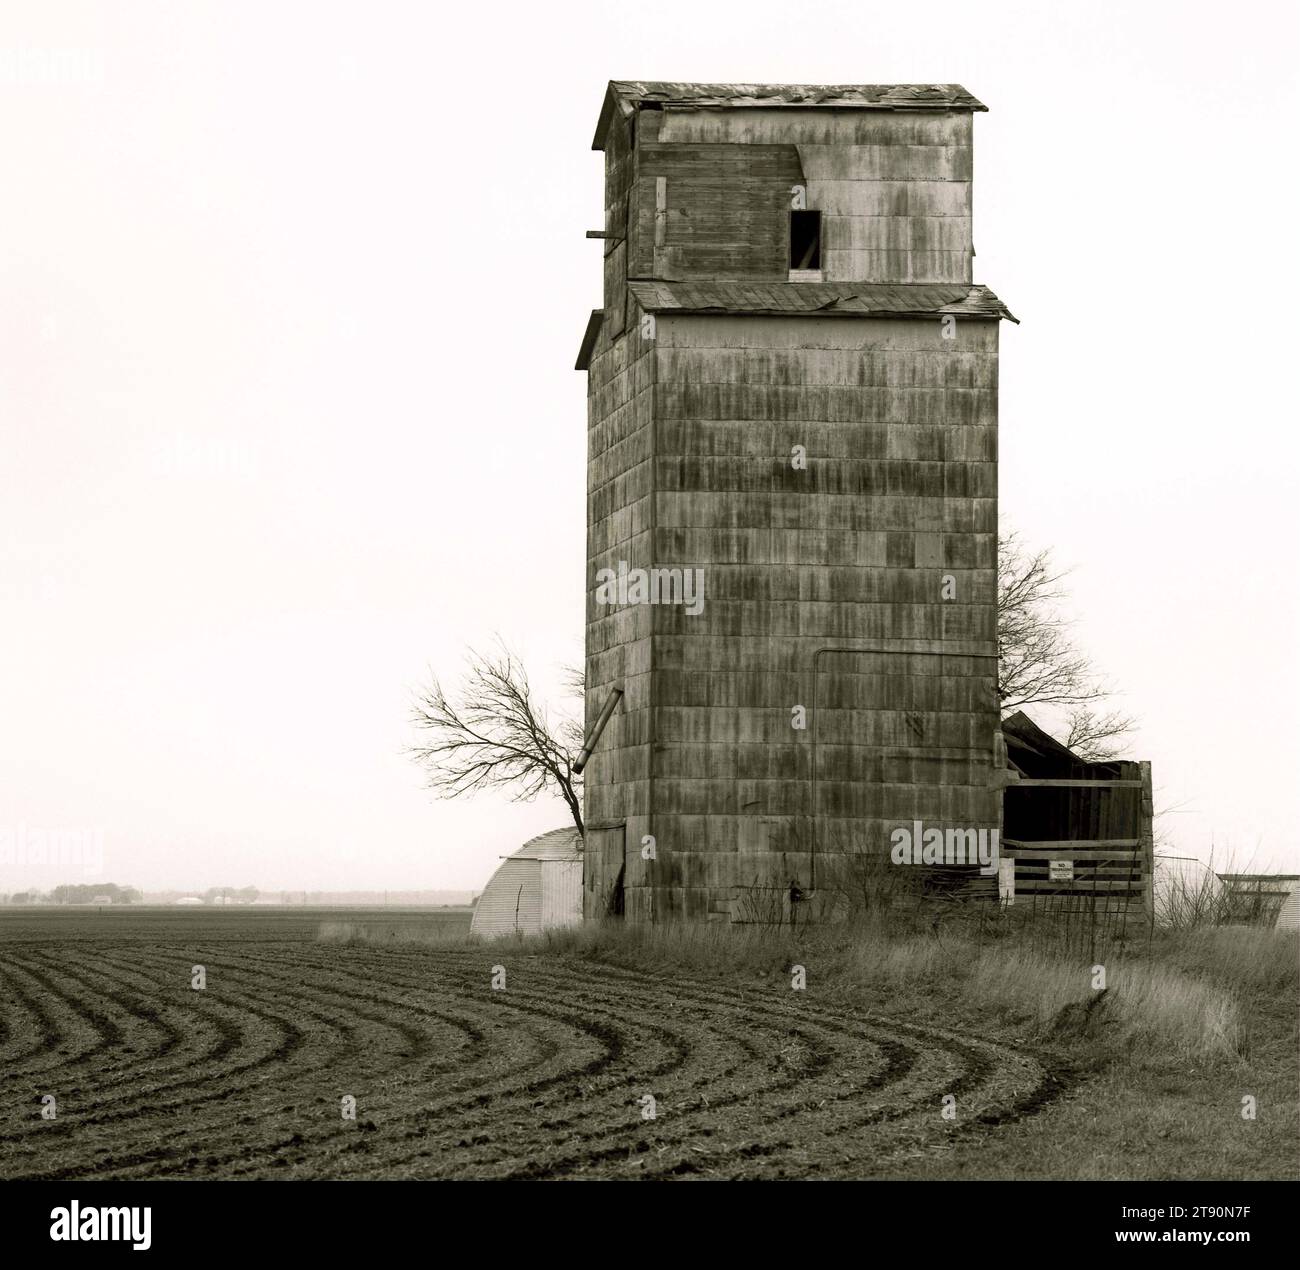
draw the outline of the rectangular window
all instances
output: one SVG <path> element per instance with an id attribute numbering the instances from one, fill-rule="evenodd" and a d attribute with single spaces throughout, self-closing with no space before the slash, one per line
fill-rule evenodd
<path id="1" fill-rule="evenodd" d="M 817 210 L 792 210 L 790 214 L 789 251 L 789 267 L 791 271 L 813 271 L 821 269 L 821 212 Z"/>

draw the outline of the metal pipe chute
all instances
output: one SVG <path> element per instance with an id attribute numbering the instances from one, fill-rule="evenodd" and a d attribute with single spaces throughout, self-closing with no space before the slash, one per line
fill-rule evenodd
<path id="1" fill-rule="evenodd" d="M 624 693 L 622 686 L 614 686 L 591 730 L 573 767 L 574 774 L 580 774 L 588 762 L 601 735 Z"/>

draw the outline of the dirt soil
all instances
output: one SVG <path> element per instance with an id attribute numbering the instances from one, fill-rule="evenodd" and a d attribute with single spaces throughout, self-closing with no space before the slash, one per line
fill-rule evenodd
<path id="1" fill-rule="evenodd" d="M 262 915 L 247 924 L 238 914 L 186 914 L 149 926 L 111 914 L 73 924 L 27 922 L 0 932 L 0 1178 L 291 1178 L 894 1177 L 906 1161 L 950 1152 L 968 1134 L 988 1134 L 1038 1111 L 1061 1091 L 1064 1077 L 1039 1055 L 1005 1040 L 924 1026 L 830 1004 L 780 978 L 768 986 L 740 986 L 499 951 L 321 944 Z M 205 967 L 207 988 L 190 987 L 195 965 Z M 493 966 L 505 966 L 505 988 L 493 989 Z M 55 1119 L 41 1117 L 45 1095 L 55 1097 Z M 355 1098 L 355 1120 L 342 1116 L 344 1096 Z"/>

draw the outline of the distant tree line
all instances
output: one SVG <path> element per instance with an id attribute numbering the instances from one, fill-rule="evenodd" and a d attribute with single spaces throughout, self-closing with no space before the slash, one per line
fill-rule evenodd
<path id="1" fill-rule="evenodd" d="M 137 888 L 110 883 L 93 883 L 89 884 L 62 884 L 45 893 L 35 889 L 0 896 L 0 902 L 19 905 L 40 903 L 61 904 L 90 904 L 97 901 L 115 904 L 128 904 L 141 902 L 141 893 Z"/>
<path id="2" fill-rule="evenodd" d="M 251 903 L 257 900 L 261 893 L 257 887 L 247 886 L 242 888 L 220 887 L 212 887 L 203 892 L 202 898 L 208 903 L 220 902 L 229 903 Z"/>
<path id="3" fill-rule="evenodd" d="M 111 883 L 92 883 L 88 884 L 62 884 L 48 891 L 30 890 L 8 894 L 0 893 L 0 904 L 22 905 L 29 904 L 91 904 L 95 903 L 128 904 L 142 903 L 144 896 L 138 888 Z M 205 903 L 251 903 L 257 900 L 261 893 L 257 887 L 210 887 L 201 894 Z M 193 892 L 168 893 L 169 898 L 175 898 Z M 156 895 L 152 902 L 159 902 Z"/>

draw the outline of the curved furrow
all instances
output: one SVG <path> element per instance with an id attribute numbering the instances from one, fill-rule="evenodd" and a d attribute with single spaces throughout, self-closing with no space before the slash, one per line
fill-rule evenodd
<path id="1" fill-rule="evenodd" d="M 654 1089 L 659 1116 L 652 1124 L 627 1115 L 580 1131 L 563 1142 L 553 1144 L 503 1175 L 509 1177 L 555 1176 L 647 1150 L 647 1138 L 653 1138 L 661 1152 L 667 1145 L 715 1135 L 718 1114 L 729 1107 L 745 1104 L 760 1106 L 764 1125 L 783 1104 L 798 1110 L 807 1101 L 809 1091 L 854 1058 L 856 1067 L 872 1073 L 866 1078 L 879 1084 L 910 1068 L 912 1059 L 904 1047 L 882 1048 L 838 1020 L 814 1022 L 764 1002 L 750 1001 L 735 1009 L 736 1032 L 723 1027 L 730 1013 L 692 997 L 689 982 L 673 982 L 669 1001 L 622 992 L 626 1005 L 645 1010 L 663 1006 L 697 1031 L 733 1044 L 739 1039 L 762 1038 L 758 1050 L 765 1058 L 752 1078 L 719 1082 L 711 1071 L 682 1088 L 670 1083 Z M 784 1048 L 804 1049 L 802 1060 L 786 1068 L 779 1062 Z M 607 989 L 609 980 L 602 974 L 598 982 Z"/>
<path id="2" fill-rule="evenodd" d="M 83 989 L 78 999 L 95 998 L 116 1008 L 118 1018 L 115 1024 L 117 1034 L 111 1050 L 123 1057 L 95 1069 L 100 1072 L 109 1073 L 132 1062 L 125 1056 L 133 1054 L 136 1058 L 165 1057 L 185 1041 L 185 1032 L 159 1017 L 156 1010 L 125 977 L 108 973 L 103 967 L 112 961 L 101 953 L 92 964 L 68 963 L 66 957 L 57 957 L 46 951 L 42 957 L 42 973 L 66 986 L 69 980 Z M 157 1038 L 156 1044 L 150 1043 L 153 1033 Z"/>
<path id="3" fill-rule="evenodd" d="M 335 1002 L 344 998 L 362 1004 L 358 1015 L 356 1006 L 349 1007 L 353 1013 L 386 1027 L 399 1027 L 408 1038 L 413 1028 L 402 1019 L 424 1015 L 444 1033 L 455 1031 L 468 1046 L 476 1063 L 487 1048 L 487 1033 L 476 1023 L 441 1011 L 423 1010 L 414 1002 L 374 992 L 373 983 L 368 994 L 340 992 L 335 984 L 313 989 L 311 980 L 303 978 L 304 966 L 299 961 L 293 969 L 281 977 L 288 986 L 283 993 L 276 991 L 276 999 L 283 1005 L 308 1000 Z M 383 1046 L 381 1052 L 386 1061 L 353 1068 L 343 1088 L 351 1088 L 355 1078 L 381 1079 L 395 1066 L 405 1074 L 408 1058 L 419 1057 L 429 1045 L 430 1032 L 425 1031 L 415 1038 L 411 1056 L 397 1055 L 403 1062 L 389 1062 L 391 1046 Z M 525 1045 L 520 1049 L 518 1036 L 512 1038 L 511 1047 L 520 1050 L 514 1060 L 523 1071 L 560 1053 L 560 1045 L 541 1037 L 524 1037 Z M 464 1044 L 446 1045 L 441 1046 L 445 1056 L 429 1058 L 424 1065 L 434 1071 L 464 1071 Z M 398 1012 L 398 1023 L 366 1010 L 377 1004 L 388 1004 Z M 259 974 L 264 981 L 270 979 L 265 954 L 259 953 Z M 292 1083 L 302 1088 L 304 1074 L 300 1070 L 291 1073 Z M 473 1074 L 461 1077 L 470 1089 L 477 1084 Z M 330 1086 L 330 1095 L 337 1098 L 340 1087 L 335 1079 Z M 338 1050 L 332 1056 L 335 1068 L 343 1050 Z"/>
<path id="4" fill-rule="evenodd" d="M 517 980 L 509 992 L 497 995 L 482 987 L 471 988 L 467 983 L 457 984 L 456 1000 L 464 1005 L 521 1012 L 525 1002 L 529 1002 L 528 1009 L 544 1018 L 556 1015 L 556 1003 L 550 980 L 530 988 L 519 989 Z M 564 998 L 566 1013 L 571 1013 L 575 1008 L 591 1014 L 620 1018 L 620 1014 L 603 998 L 574 991 L 571 980 Z M 649 1039 L 636 1041 L 642 1054 L 649 1045 L 661 1043 L 674 1047 L 674 1035 L 671 1029 L 645 1018 L 639 1017 L 631 1021 L 631 1027 L 648 1034 Z M 485 1100 L 480 1091 L 474 1099 L 462 1102 L 466 1106 L 488 1106 L 490 1100 Z M 655 1071 L 666 1071 L 679 1066 L 682 1055 L 678 1053 L 673 1055 L 670 1067 L 656 1066 Z M 439 1114 L 452 1108 L 436 1105 L 430 1111 Z M 533 1081 L 526 1092 L 538 1094 L 537 1082 Z M 419 982 L 428 985 L 427 969 L 419 976 Z M 465 968 L 462 973 L 464 978 L 469 978 L 469 969 Z M 554 1089 L 554 1082 L 548 1082 L 546 1088 Z"/>
<path id="5" fill-rule="evenodd" d="M 517 1099 L 520 1092 L 530 1094 L 530 1101 L 536 1102 L 538 1090 L 554 1083 L 554 1077 L 550 1076 L 539 1080 L 535 1075 L 520 1091 L 517 1084 L 493 1096 L 493 1091 L 485 1091 L 481 1089 L 470 1099 L 461 1101 L 464 1106 L 476 1109 L 485 1109 L 487 1114 L 493 1114 L 498 1117 L 509 1114 L 512 1093 Z M 408 1121 L 416 1121 L 423 1124 L 431 1120 L 439 1120 L 445 1117 L 446 1107 L 426 1107 L 415 1113 L 414 1117 L 408 1116 Z M 542 1000 L 533 1009 L 541 1011 L 542 1017 L 549 1018 L 553 1013 L 553 1008 L 550 1002 Z M 479 999 L 474 1002 L 480 1010 L 492 1002 L 480 999 L 488 994 L 486 989 L 481 993 L 472 994 Z M 425 967 L 419 986 L 426 989 L 429 985 L 428 967 Z M 336 963 L 324 966 L 334 977 L 341 973 Z M 424 1137 L 424 1130 L 418 1127 L 408 1136 Z M 475 1135 L 480 1140 L 473 1145 L 488 1141 L 492 1135 Z M 471 1080 L 460 1084 L 473 1088 L 481 1082 Z M 496 998 L 495 1011 L 500 1012 L 503 1004 L 500 998 Z M 372 1102 L 377 1114 L 383 1102 Z M 518 1014 L 521 1002 L 516 999 L 513 1004 Z M 663 1066 L 671 1066 L 680 1061 L 680 1057 L 674 1057 L 671 1063 Z M 267 1149 L 273 1149 L 281 1144 L 269 1143 Z M 468 973 L 468 967 L 462 967 L 462 973 Z M 410 1089 L 402 1091 L 409 1095 Z M 250 1164 L 245 1166 L 251 1168 L 256 1166 Z M 562 1077 L 571 1073 L 561 1073 Z M 319 966 L 319 959 L 314 963 Z M 385 966 L 386 971 L 392 967 Z M 514 993 L 515 998 L 520 994 Z M 444 1087 L 443 1094 L 447 1092 Z"/>
<path id="6" fill-rule="evenodd" d="M 0 1054 L 0 1069 L 8 1077 L 12 1074 L 24 1070 L 31 1059 L 44 1058 L 50 1061 L 58 1061 L 50 1058 L 60 1043 L 61 1035 L 56 1018 L 40 997 L 28 992 L 9 968 L 0 962 L 0 973 L 6 984 L 3 1000 L 6 1013 L 11 1019 L 10 1034 L 14 1041 L 26 1045 L 25 1049 L 15 1047 L 14 1054 Z M 24 1014 L 32 1021 L 25 1027 L 22 1022 Z"/>
<path id="7" fill-rule="evenodd" d="M 1037 1056 L 992 1038 L 861 1012 L 797 992 L 488 949 L 347 946 L 268 939 L 221 942 L 8 943 L 0 971 L 0 1096 L 15 1106 L 30 1083 L 57 1080 L 61 1117 L 42 1123 L 35 1101 L 0 1146 L 0 1177 L 626 1177 L 883 1175 L 892 1159 L 1035 1113 L 1060 1092 L 1060 1080 Z M 188 988 L 191 964 L 208 966 L 208 989 Z M 508 990 L 491 990 L 489 966 L 507 965 Z M 341 1095 L 357 1097 L 356 1120 L 340 1115 Z M 639 1098 L 655 1097 L 657 1117 L 643 1120 Z M 955 1099 L 956 1121 L 941 1118 L 945 1094 Z"/>
<path id="8" fill-rule="evenodd" d="M 635 1094 L 669 1076 L 696 1057 L 693 1050 L 668 1029 L 656 1029 L 641 1018 L 631 1021 L 613 1011 L 585 1002 L 581 1016 L 557 1008 L 540 993 L 527 1005 L 525 995 L 517 993 L 509 1008 L 515 1016 L 524 1014 L 589 1032 L 599 1026 L 607 1040 L 608 1058 L 600 1063 L 532 1078 L 520 1087 L 420 1109 L 385 1139 L 385 1164 L 401 1165 L 437 1156 L 437 1175 L 456 1176 L 461 1164 L 485 1167 L 495 1157 L 512 1154 L 531 1142 L 553 1143 L 576 1118 L 602 1116 L 602 1107 L 625 1108 L 634 1105 Z M 556 1119 L 555 1110 L 579 1108 L 577 1116 Z M 393 1162 L 394 1150 L 403 1153 Z"/>
<path id="9" fill-rule="evenodd" d="M 908 1099 L 904 1105 L 872 1109 L 867 1115 L 857 1117 L 858 1127 L 894 1118 L 901 1118 L 915 1111 L 928 1113 L 937 1102 L 940 1088 L 945 1092 L 966 1093 L 978 1084 L 984 1069 L 979 1060 L 978 1051 L 969 1048 L 951 1053 L 945 1058 L 931 1058 L 930 1062 L 937 1070 L 933 1082 Z M 630 972 L 622 975 L 613 975 L 603 967 L 596 982 L 601 989 L 608 989 L 611 978 L 620 977 L 632 982 L 648 984 L 656 991 L 664 991 L 663 981 Z M 775 1119 L 806 1112 L 808 1100 L 804 1099 L 775 1114 Z M 796 1017 L 805 1021 L 810 1014 L 821 1016 L 827 1013 L 821 1010 L 810 1010 L 802 1003 Z M 841 1101 L 857 1092 L 851 1089 L 847 1092 L 842 1089 L 832 1092 L 832 1100 Z M 964 1058 L 967 1070 L 963 1073 L 960 1069 L 953 1070 L 953 1062 Z M 933 1042 L 935 1034 L 918 1029 L 915 1034 Z M 568 982 L 568 999 L 572 1002 L 576 1000 L 572 982 Z M 710 984 L 705 995 L 715 997 L 719 995 L 715 987 Z M 681 996 L 682 983 L 674 983 L 671 990 Z M 563 1128 L 562 1124 L 550 1122 L 544 1126 L 549 1129 Z M 742 994 L 731 992 L 730 997 L 736 1001 L 743 1001 Z M 482 954 L 469 954 L 476 961 L 482 961 Z M 861 1027 L 861 1021 L 849 1020 L 850 1024 Z M 885 1026 L 892 1026 L 892 1020 L 883 1020 Z M 723 1100 L 729 1102 L 737 1101 L 734 1096 Z M 754 1009 L 751 997 L 747 1008 Z M 832 1013 L 828 1017 L 837 1018 L 843 1017 Z M 772 1116 L 764 1115 L 765 1121 L 772 1120 Z M 572 973 L 566 972 L 566 977 L 571 981 Z M 519 984 L 517 975 L 513 983 Z M 588 1137 L 599 1136 L 591 1133 Z"/>
<path id="10" fill-rule="evenodd" d="M 766 1078 L 770 1067 L 764 1063 L 760 1080 L 747 1086 L 740 1079 L 734 1082 L 741 1090 L 718 1095 L 715 1089 L 717 1082 L 739 1075 L 735 1062 L 694 1076 L 682 1091 L 673 1086 L 657 1088 L 661 1097 L 671 1096 L 683 1100 L 694 1092 L 701 1107 L 720 1106 L 747 1097 L 765 1097 L 777 1090 L 794 1087 L 831 1062 L 830 1054 L 819 1055 L 813 1048 L 813 1058 L 800 1072 L 788 1074 L 783 1078 Z M 546 1131 L 544 1147 L 555 1146 L 557 1135 L 578 1120 L 591 1121 L 599 1116 L 598 1106 L 585 1100 L 570 1115 L 539 1122 L 537 1129 Z M 549 998 L 558 983 L 568 1004 L 580 1004 L 586 1009 L 592 1008 L 591 1000 L 583 1000 L 581 991 L 575 992 L 574 972 L 566 967 L 561 974 L 532 975 L 532 979 L 540 979 Z M 627 1107 L 633 1102 L 625 1097 L 616 1110 L 599 1117 L 607 1125 L 621 1122 L 623 1127 L 614 1133 L 634 1135 L 639 1131 L 634 1115 L 629 1117 Z M 636 1022 L 643 1024 L 645 1008 L 663 1003 L 634 990 L 629 994 L 625 984 L 619 1003 L 621 1011 L 637 1008 Z M 804 1021 L 782 1017 L 783 1039 L 816 1045 L 818 1037 L 789 1024 Z M 757 1055 L 761 1052 L 748 1041 L 745 1020 L 740 1020 L 736 1032 L 728 1035 L 728 1044 Z M 711 1013 L 698 1020 L 705 1035 L 716 1036 L 719 1029 L 717 1013 Z M 598 1130 L 573 1134 L 568 1144 L 610 1136 L 607 1127 Z M 608 993 L 609 976 L 592 970 L 587 977 L 589 985 Z M 677 1015 L 682 1015 L 683 994 L 689 995 L 689 985 L 673 984 L 675 998 L 672 1004 Z M 748 1024 L 752 1025 L 754 1006 L 752 1000 L 748 1005 Z M 475 1163 L 488 1164 L 485 1153 L 478 1153 Z M 443 1158 L 441 1172 L 448 1170 L 453 1163 Z M 508 1145 L 516 1150 L 524 1144 L 512 1139 Z M 622 1078 L 617 1084 L 624 1085 L 637 1082 Z M 418 1156 L 430 1156 L 433 1150 L 426 1148 Z M 464 1121 L 457 1121 L 455 1129 L 464 1129 Z M 501 1135 L 492 1135 L 499 1143 Z M 715 1090 L 711 1100 L 708 1090 Z"/>
<path id="11" fill-rule="evenodd" d="M 945 1044 L 926 1056 L 925 1063 L 932 1070 L 925 1081 L 899 1101 L 895 1094 L 863 1100 L 863 1093 L 891 1083 L 878 1077 L 862 1086 L 837 1080 L 838 1088 L 818 1089 L 813 1071 L 802 1072 L 802 1085 L 811 1091 L 781 1110 L 765 1105 L 762 1119 L 766 1126 L 798 1114 L 805 1130 L 810 1107 L 818 1110 L 850 1098 L 873 1103 L 868 1113 L 856 1116 L 846 1128 L 860 1128 L 915 1114 L 938 1116 L 942 1093 L 966 1096 L 979 1087 L 990 1066 L 975 1045 Z M 876 1037 L 880 1044 L 893 1047 L 893 1078 L 912 1066 L 904 1047 L 886 1037 Z M 848 1021 L 858 1027 L 861 1040 L 868 1040 L 877 1028 L 895 1028 L 893 1021 L 874 1018 Z M 844 1014 L 810 1007 L 802 998 L 795 1016 L 804 1021 L 811 1015 L 842 1019 Z M 536 1161 L 519 1175 L 554 1174 L 557 1159 L 548 1167 Z M 704 993 L 715 1002 L 721 994 L 736 1002 L 744 1000 L 739 992 L 720 993 L 710 984 Z M 769 1156 L 776 1151 L 756 1149 L 759 1144 L 746 1144 L 740 1149 L 745 1156 Z M 908 1026 L 908 1033 L 933 1043 L 938 1033 Z M 629 971 L 623 978 L 662 987 L 662 983 Z M 608 1148 L 599 1151 L 593 1163 L 617 1157 L 621 1150 Z M 585 1167 L 586 1161 L 581 1157 L 563 1160 L 564 1167 Z M 733 1094 L 711 1104 L 714 1110 L 739 1100 Z M 671 990 L 680 997 L 684 984 L 675 981 Z M 602 968 L 600 980 L 606 986 L 612 976 Z M 699 1131 L 711 1136 L 713 1129 L 706 1127 Z M 785 1150 L 789 1144 L 778 1144 L 777 1150 Z M 794 1014 L 793 1006 L 781 1013 Z M 584 1135 L 588 1139 L 600 1136 L 595 1133 Z M 746 1006 L 753 1011 L 752 997 Z"/>
<path id="12" fill-rule="evenodd" d="M 22 1081 L 36 1078 L 49 1071 L 82 1065 L 111 1050 L 120 1039 L 120 1031 L 105 1019 L 101 1011 L 89 1009 L 75 997 L 66 993 L 54 978 L 22 957 L 9 955 L 8 970 L 27 982 L 26 999 L 45 1022 L 44 1037 L 51 1044 L 45 1049 L 32 1049 L 22 1064 L 6 1065 L 6 1079 Z"/>
<path id="13" fill-rule="evenodd" d="M 836 1139 L 844 1133 L 890 1122 L 940 1117 L 944 1093 L 957 1098 L 961 1109 L 957 1122 L 942 1122 L 945 1131 L 958 1131 L 969 1126 L 1036 1110 L 1060 1090 L 1060 1077 L 1046 1070 L 1036 1058 L 999 1042 L 869 1014 L 845 1016 L 842 1010 L 829 1011 L 803 998 L 798 1003 L 799 1017 L 854 1017 L 867 1032 L 882 1032 L 881 1042 L 887 1044 L 889 1036 L 927 1043 L 947 1061 L 938 1068 L 944 1079 L 932 1079 L 895 1103 L 896 1094 L 891 1092 L 889 1099 L 861 1098 L 861 1091 L 853 1087 L 825 1098 L 814 1097 L 781 1110 L 764 1107 L 763 1122 L 769 1126 L 798 1115 L 799 1137 L 817 1139 L 807 1131 L 816 1128 L 819 1120 L 830 1119 Z M 1005 1077 L 1009 1071 L 1019 1074 L 1006 1091 L 999 1090 L 998 1099 L 1011 1095 L 1011 1104 L 999 1112 L 1002 1101 L 979 1097 L 993 1075 Z M 700 984 L 704 995 L 716 1002 L 745 1000 L 743 990 Z M 836 1116 L 836 1104 L 851 1099 L 861 1104 L 857 1113 L 846 1122 Z M 761 1156 L 765 1159 L 789 1148 L 783 1147 L 776 1151 L 742 1152 L 748 1157 Z M 676 1165 L 638 1175 L 681 1171 Z M 619 971 L 634 979 L 646 980 L 641 972 Z M 879 1153 L 879 1141 L 872 1142 L 871 1159 Z M 951 1071 L 953 1061 L 961 1063 L 961 1070 Z M 764 1165 L 760 1172 L 770 1176 L 771 1169 Z"/>
<path id="14" fill-rule="evenodd" d="M 304 1044 L 305 1032 L 289 1017 L 251 1004 L 248 995 L 225 1003 L 217 993 L 206 997 L 199 1008 L 211 1015 L 229 1014 L 224 1030 L 224 1041 L 217 1052 L 220 1059 L 232 1054 L 239 1060 L 204 1072 L 189 1071 L 150 1087 L 133 1078 L 119 1092 L 111 1086 L 99 1100 L 97 1108 L 65 1122 L 65 1129 L 75 1126 L 77 1142 L 68 1142 L 66 1133 L 59 1138 L 62 1151 L 47 1159 L 39 1173 L 22 1175 L 40 1179 L 98 1175 L 117 1165 L 118 1156 L 99 1152 L 93 1161 L 80 1166 L 61 1165 L 58 1157 L 69 1155 L 82 1162 L 94 1143 L 115 1143 L 120 1135 L 117 1127 L 124 1121 L 143 1131 L 158 1132 L 153 1123 L 161 1121 L 164 1131 L 175 1135 L 179 1123 L 187 1133 L 197 1122 L 205 1104 L 229 1101 L 239 1090 L 257 1086 L 256 1073 L 284 1080 L 288 1061 Z M 170 1158 L 179 1148 L 164 1144 L 144 1153 L 150 1158 Z M 249 1014 L 267 1032 L 265 1042 L 259 1043 L 247 1027 Z M 229 1085 L 201 1093 L 203 1086 Z M 185 1113 L 182 1121 L 175 1121 L 175 1112 Z M 5 1163 L 5 1174 L 11 1175 L 11 1162 Z M 138 956 L 131 963 L 139 968 Z M 239 1076 L 239 1084 L 230 1083 Z"/>
<path id="15" fill-rule="evenodd" d="M 488 1084 L 473 1075 L 454 1081 L 451 1092 L 461 1091 L 459 1102 L 463 1108 L 491 1108 L 498 1114 L 525 1096 L 533 1096 L 557 1082 L 582 1077 L 594 1077 L 620 1057 L 622 1037 L 598 1023 L 574 1014 L 558 1021 L 546 1007 L 530 1007 L 517 1000 L 508 1002 L 499 999 L 475 1001 L 481 1017 L 486 1011 L 499 1018 L 504 1013 L 536 1034 L 538 1026 L 556 1036 L 546 1044 L 550 1053 L 547 1063 L 525 1068 L 516 1075 L 530 1073 L 527 1080 L 493 1078 Z M 408 1107 L 404 1120 L 417 1127 L 412 1131 L 418 1136 L 426 1131 L 417 1126 L 445 1117 L 448 1110 L 448 1087 L 441 1088 L 442 1104 L 425 1102 L 417 1111 L 408 1110 L 413 1094 L 418 1098 L 422 1088 L 406 1074 L 398 1104 Z M 376 1116 L 380 1116 L 391 1100 L 381 1095 L 371 1097 L 365 1105 Z M 341 1139 L 355 1128 L 336 1125 L 331 1137 Z M 518 1028 L 510 1028 L 505 1035 L 518 1039 Z M 567 1034 L 556 1030 L 560 1022 L 568 1029 Z M 585 1052 L 589 1056 L 586 1062 L 579 1062 Z"/>
<path id="16" fill-rule="evenodd" d="M 59 973 L 77 979 L 93 994 L 114 998 L 130 1014 L 143 1018 L 166 1034 L 164 1041 L 151 1052 L 143 1052 L 134 1034 L 128 1034 L 132 1043 L 119 1046 L 110 1062 L 97 1064 L 89 1078 L 78 1068 L 74 1079 L 83 1083 L 63 1082 L 66 1095 L 78 1095 L 77 1106 L 86 1113 L 122 1099 L 127 1095 L 112 1091 L 119 1078 L 133 1081 L 132 1097 L 148 1098 L 169 1087 L 169 1078 L 176 1075 L 188 1081 L 197 1067 L 210 1063 L 219 1064 L 243 1043 L 243 1033 L 236 1022 L 203 1008 L 205 1003 L 190 1001 L 183 1006 L 166 979 L 150 976 L 140 956 L 113 955 L 99 952 L 87 977 L 83 966 L 81 976 L 65 964 Z M 229 1015 L 242 1020 L 247 1011 L 230 1009 Z"/>
<path id="17" fill-rule="evenodd" d="M 302 1006 L 302 967 L 292 979 L 285 975 L 286 988 L 281 992 L 268 986 L 265 964 L 260 964 L 257 972 L 263 991 L 273 992 L 280 1005 Z M 156 1150 L 143 1157 L 131 1160 L 123 1160 L 114 1162 L 124 1168 L 133 1165 L 141 1165 L 146 1173 L 161 1171 L 159 1166 L 164 1165 L 176 1154 L 176 1150 Z M 325 1123 L 323 1115 L 314 1113 L 301 1119 L 300 1131 L 288 1137 L 287 1141 L 295 1144 L 304 1143 L 303 1132 L 316 1133 L 323 1131 L 318 1127 Z M 299 1067 L 285 1074 L 277 1083 L 290 1085 L 300 1096 L 309 1074 Z M 244 1159 L 253 1149 L 252 1143 L 243 1146 L 239 1152 L 203 1159 L 205 1164 L 226 1159 Z M 337 1098 L 339 1090 L 337 1082 L 332 1082 L 330 1093 L 337 1116 Z M 560 1054 L 559 1044 L 542 1047 L 544 1052 L 548 1049 L 550 1054 Z M 264 1148 L 276 1152 L 281 1144 L 272 1139 Z M 521 1057 L 521 1061 L 536 1059 L 537 1053 L 535 1048 L 531 1053 Z M 336 1051 L 330 1055 L 332 1069 L 336 1064 L 340 1052 Z M 229 1127 L 223 1124 L 219 1128 L 223 1136 L 229 1138 Z M 374 1003 L 375 997 L 373 991 L 368 997 L 356 999 Z M 332 990 L 325 994 L 326 999 L 337 998 L 338 993 Z M 468 1033 L 472 1039 L 477 1033 L 471 1024 Z M 371 1075 L 383 1075 L 382 1069 L 376 1069 Z M 201 1151 L 207 1149 L 200 1144 L 194 1148 Z M 193 1123 L 194 1118 L 192 1114 L 186 1118 Z M 323 1102 L 318 1105 L 323 1109 L 327 1104 Z M 349 1077 L 359 1074 L 355 1070 Z"/>

